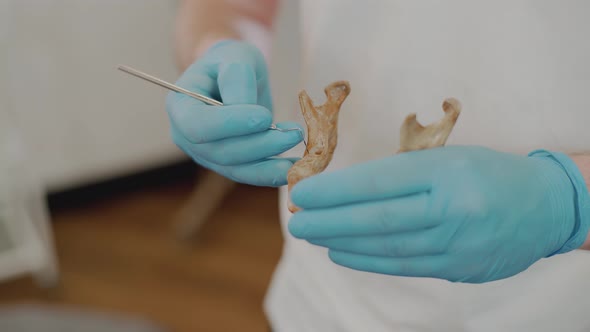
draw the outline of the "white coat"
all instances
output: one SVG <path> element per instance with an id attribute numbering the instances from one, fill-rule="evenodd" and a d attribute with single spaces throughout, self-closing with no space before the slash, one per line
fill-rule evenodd
<path id="1" fill-rule="evenodd" d="M 443 116 L 441 105 L 445 97 L 456 97 L 463 103 L 463 111 L 447 144 L 480 144 L 506 152 L 525 153 L 538 148 L 567 152 L 590 151 L 590 2 L 581 0 L 499 0 L 493 1 L 437 0 L 305 0 L 300 6 L 301 44 L 289 52 L 301 52 L 300 84 L 319 105 L 324 102 L 323 87 L 332 81 L 344 79 L 351 83 L 351 92 L 340 113 L 339 140 L 334 159 L 327 171 L 394 154 L 399 145 L 399 126 L 408 113 L 417 112 L 419 121 L 426 124 Z M 286 187 L 280 195 L 281 218 L 285 239 L 284 251 L 265 302 L 265 309 L 275 331 L 479 331 L 590 331 L 590 253 L 580 250 L 542 260 L 515 277 L 481 285 L 451 283 L 443 280 L 389 276 L 356 271 L 333 264 L 327 256 L 327 250 L 293 238 L 286 229 L 290 214 L 286 207 Z M 300 119 L 296 98 L 297 91 L 283 91 L 279 86 L 275 92 L 282 98 L 275 106 L 278 120 Z M 303 146 L 290 155 L 302 156 Z"/>

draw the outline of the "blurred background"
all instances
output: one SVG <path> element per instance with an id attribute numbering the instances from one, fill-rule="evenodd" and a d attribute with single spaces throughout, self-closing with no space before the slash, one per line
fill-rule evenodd
<path id="1" fill-rule="evenodd" d="M 262 301 L 282 247 L 275 190 L 236 185 L 198 168 L 177 149 L 170 139 L 164 101 L 167 91 L 116 70 L 117 64 L 126 64 L 173 82 L 178 77 L 174 61 L 172 39 L 177 2 L 157 0 L 1 0 L 0 9 L 0 331 L 264 331 L 267 327 L 262 308 Z M 293 11 L 294 2 L 284 2 L 279 17 L 276 50 L 295 39 L 296 16 L 283 14 Z M 279 54 L 270 70 L 274 79 L 290 85 L 288 69 L 297 72 L 288 54 Z"/>

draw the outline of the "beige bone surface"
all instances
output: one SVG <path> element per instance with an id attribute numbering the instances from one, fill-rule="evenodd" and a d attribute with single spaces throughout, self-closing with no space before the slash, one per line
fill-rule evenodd
<path id="1" fill-rule="evenodd" d="M 425 126 L 417 122 L 415 113 L 408 115 L 401 127 L 400 134 L 400 147 L 398 153 L 432 148 L 442 146 L 445 144 L 458 118 L 461 111 L 461 105 L 459 101 L 453 98 L 449 98 L 444 101 L 442 107 L 445 114 L 443 118 L 438 122 Z"/>
<path id="2" fill-rule="evenodd" d="M 322 106 L 314 106 L 312 100 L 305 91 L 301 91 L 299 95 L 300 107 L 306 123 L 308 137 L 306 151 L 303 157 L 292 166 L 288 173 L 288 187 L 289 193 L 294 185 L 303 179 L 319 173 L 326 169 L 332 159 L 337 143 L 337 136 L 338 116 L 342 104 L 350 92 L 350 84 L 346 81 L 337 81 L 327 86 L 324 91 L 328 100 Z M 289 199 L 288 207 L 291 212 L 295 212 L 299 210 Z"/>

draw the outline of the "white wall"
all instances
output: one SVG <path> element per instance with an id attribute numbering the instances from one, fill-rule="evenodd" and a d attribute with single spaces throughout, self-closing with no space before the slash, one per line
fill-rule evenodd
<path id="1" fill-rule="evenodd" d="M 10 117 L 9 126 L 19 125 L 28 144 L 31 159 L 45 186 L 54 190 L 156 166 L 186 158 L 171 141 L 165 109 L 165 90 L 116 70 L 118 63 L 126 64 L 173 82 L 178 76 L 174 63 L 172 41 L 173 27 L 177 1 L 171 0 L 0 0 L 0 131 Z M 282 0 L 271 58 L 271 75 L 275 105 L 290 105 L 298 115 L 299 70 L 298 45 L 298 0 Z M 277 121 L 295 120 L 303 123 L 302 119 L 285 117 L 288 113 L 277 111 Z"/>
<path id="2" fill-rule="evenodd" d="M 22 129 L 34 162 L 45 185 L 51 189 L 59 189 L 64 187 L 158 165 L 184 157 L 170 140 L 164 101 L 166 91 L 115 70 L 117 64 L 124 63 L 173 81 L 178 77 L 174 65 L 171 40 L 176 1 L 150 0 L 0 0 L 0 122 L 11 112 Z"/>
<path id="3" fill-rule="evenodd" d="M 299 91 L 303 88 L 301 84 L 301 64 L 300 49 L 301 39 L 299 25 L 300 16 L 299 9 L 299 1 L 295 0 L 282 0 L 277 16 L 273 38 L 273 46 L 271 50 L 270 69 L 270 78 L 272 86 L 273 102 L 275 106 L 275 122 L 290 121 L 298 121 L 304 125 L 303 117 L 300 114 L 298 95 Z M 299 117 L 294 118 L 292 114 L 300 115 Z M 288 110 L 281 109 L 288 106 Z"/>

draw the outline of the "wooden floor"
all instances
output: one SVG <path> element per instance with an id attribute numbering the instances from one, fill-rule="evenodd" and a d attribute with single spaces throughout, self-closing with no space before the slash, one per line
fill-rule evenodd
<path id="1" fill-rule="evenodd" d="M 276 190 L 239 186 L 228 198 L 222 207 L 203 229 L 198 239 L 190 244 L 180 242 L 174 238 L 172 217 L 190 190 L 190 180 L 117 196 L 54 213 L 54 229 L 62 276 L 62 286 L 53 292 L 39 291 L 28 277 L 0 285 L 0 305 L 15 303 L 48 303 L 58 306 L 67 305 L 102 311 L 138 315 L 149 318 L 174 331 L 266 331 L 266 320 L 262 311 L 262 301 L 272 273 L 281 253 L 282 240 L 278 219 Z"/>

